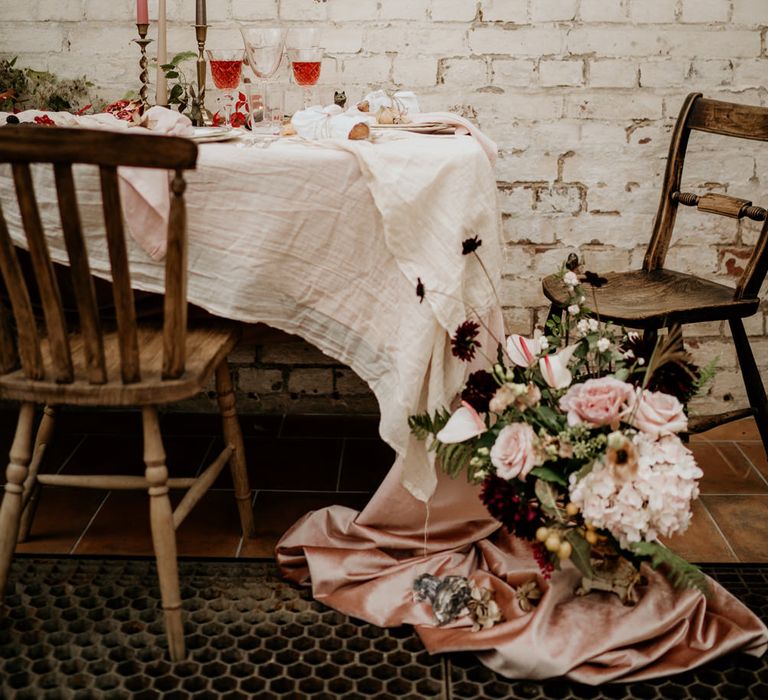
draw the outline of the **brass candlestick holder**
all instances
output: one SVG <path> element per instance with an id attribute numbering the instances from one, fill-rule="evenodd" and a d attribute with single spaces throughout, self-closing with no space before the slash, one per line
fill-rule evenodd
<path id="1" fill-rule="evenodd" d="M 149 107 L 149 103 L 147 98 L 149 81 L 148 66 L 148 61 L 146 48 L 152 40 L 146 38 L 148 31 L 149 24 L 136 24 L 139 35 L 139 39 L 134 39 L 134 42 L 138 44 L 140 48 L 141 54 L 139 62 L 140 72 L 139 78 L 141 85 L 139 92 L 140 99 L 143 109 Z"/>
<path id="2" fill-rule="evenodd" d="M 206 70 L 205 47 L 208 25 L 195 25 L 196 37 L 198 48 L 197 71 L 197 93 L 192 103 L 190 116 L 195 126 L 201 126 L 212 123 L 213 119 L 212 114 L 205 108 L 206 82 Z"/>

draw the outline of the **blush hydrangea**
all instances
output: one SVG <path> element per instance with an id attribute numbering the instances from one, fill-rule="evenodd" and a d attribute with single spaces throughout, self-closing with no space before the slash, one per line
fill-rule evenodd
<path id="1" fill-rule="evenodd" d="M 599 528 L 606 528 L 625 549 L 632 543 L 644 540 L 650 541 L 684 532 L 691 521 L 691 501 L 698 496 L 698 481 L 703 475 L 692 454 L 675 435 L 667 435 L 655 440 L 641 432 L 631 439 L 637 452 L 636 470 L 629 479 L 626 471 L 618 470 L 604 459 L 596 463 L 590 473 L 578 481 L 574 473 L 570 478 L 570 498 L 581 510 L 585 521 Z"/>

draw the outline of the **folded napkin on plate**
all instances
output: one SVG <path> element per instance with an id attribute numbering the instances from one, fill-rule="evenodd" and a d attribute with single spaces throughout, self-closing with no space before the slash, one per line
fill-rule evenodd
<path id="1" fill-rule="evenodd" d="M 370 132 L 368 124 L 368 119 L 364 116 L 346 113 L 337 105 L 331 105 L 326 107 L 316 106 L 296 112 L 291 119 L 291 123 L 298 135 L 304 138 L 313 140 L 330 139 L 349 139 L 356 140 L 368 138 Z"/>
<path id="2" fill-rule="evenodd" d="M 128 231 L 137 243 L 154 259 L 162 259 L 165 254 L 170 202 L 168 187 L 168 175 L 166 171 L 141 168 L 122 167 L 118 169 L 121 195 Z M 117 118 L 107 113 L 77 116 L 67 112 L 45 112 L 37 110 L 27 110 L 16 114 L 20 122 L 34 122 L 36 117 L 48 116 L 57 126 L 75 128 L 89 128 L 123 132 L 136 129 L 137 125 Z M 155 105 L 144 114 L 138 126 L 146 127 L 140 133 L 179 136 L 191 136 L 194 132 L 189 118 L 177 112 Z M 0 121 L 4 123 L 7 115 L 0 113 Z"/>
<path id="3" fill-rule="evenodd" d="M 467 119 L 457 114 L 446 112 L 424 112 L 420 113 L 409 113 L 408 117 L 413 124 L 437 122 L 445 123 L 456 127 L 456 134 L 467 134 L 475 138 L 483 149 L 491 163 L 495 164 L 498 153 L 498 145 L 480 130 L 477 126 Z"/>

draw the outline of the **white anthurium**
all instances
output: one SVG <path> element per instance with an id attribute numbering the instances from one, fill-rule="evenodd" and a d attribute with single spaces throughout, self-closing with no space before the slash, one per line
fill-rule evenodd
<path id="1" fill-rule="evenodd" d="M 543 337 L 526 338 L 517 334 L 511 334 L 507 340 L 507 352 L 511 361 L 517 366 L 526 368 L 531 366 L 536 362 L 537 356 L 543 351 L 542 343 Z"/>
<path id="2" fill-rule="evenodd" d="M 471 405 L 466 402 L 462 402 L 462 406 L 455 411 L 442 429 L 436 435 L 437 440 L 445 444 L 453 444 L 463 442 L 479 435 L 486 431 L 485 423 L 477 412 Z"/>
<path id="3" fill-rule="evenodd" d="M 545 356 L 539 360 L 539 365 L 543 378 L 550 387 L 556 389 L 563 389 L 568 387 L 571 383 L 573 378 L 571 372 L 568 368 L 571 358 L 578 346 L 577 343 L 564 348 L 557 353 Z"/>

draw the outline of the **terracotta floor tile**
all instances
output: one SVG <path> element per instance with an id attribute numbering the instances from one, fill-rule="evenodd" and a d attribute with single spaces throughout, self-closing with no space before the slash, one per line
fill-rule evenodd
<path id="1" fill-rule="evenodd" d="M 209 491 L 182 524 L 177 533 L 178 552 L 180 556 L 221 557 L 236 557 L 241 538 L 241 530 L 234 493 L 230 491 Z M 174 503 L 180 499 L 175 496 Z"/>
<path id="2" fill-rule="evenodd" d="M 367 494 L 331 493 L 324 494 L 317 493 L 260 492 L 257 496 L 254 508 L 256 527 L 255 537 L 244 539 L 240 557 L 273 558 L 275 545 L 285 531 L 307 512 L 332 505 L 342 505 L 361 510 L 370 498 Z"/>
<path id="3" fill-rule="evenodd" d="M 78 448 L 63 469 L 63 473 L 76 474 L 95 474 L 100 473 L 142 475 L 144 471 L 143 452 L 143 444 L 139 434 L 118 435 L 89 435 Z M 206 436 L 167 436 L 163 439 L 170 474 L 175 477 L 192 476 L 196 474 L 206 457 L 213 438 Z"/>
<path id="4" fill-rule="evenodd" d="M 118 555 L 151 556 L 153 551 L 149 523 L 148 493 L 139 491 L 112 491 L 75 550 L 78 555 L 97 555 L 107 553 Z"/>
<path id="5" fill-rule="evenodd" d="M 758 470 L 768 479 L 768 460 L 765 449 L 762 442 L 738 442 L 740 448 Z"/>
<path id="6" fill-rule="evenodd" d="M 70 552 L 98 507 L 106 496 L 106 492 L 87 489 L 44 487 L 35 517 L 29 539 L 25 542 L 17 545 L 17 552 L 40 554 L 65 554 Z"/>
<path id="7" fill-rule="evenodd" d="M 78 408 L 74 409 L 62 408 L 58 410 L 57 428 L 64 432 L 69 432 L 95 434 L 132 434 L 141 435 L 141 414 L 139 410 L 113 410 L 102 408 Z"/>
<path id="8" fill-rule="evenodd" d="M 378 428 L 380 416 L 373 414 L 363 414 L 361 415 L 286 415 L 280 434 L 281 437 L 323 437 L 327 438 L 336 437 L 379 438 Z"/>
<path id="9" fill-rule="evenodd" d="M 70 434 L 71 435 L 55 436 L 53 441 L 48 450 L 41 467 L 41 473 L 56 473 L 84 439 L 84 435 Z M 10 437 L 5 445 L 0 439 L 0 485 L 5 484 L 5 468 L 8 463 L 11 439 Z"/>
<path id="10" fill-rule="evenodd" d="M 743 496 L 705 496 L 701 499 L 715 519 L 740 561 L 755 563 L 768 561 L 768 495 L 745 495 Z"/>
<path id="11" fill-rule="evenodd" d="M 339 491 L 365 491 L 372 492 L 377 489 L 393 464 L 396 454 L 394 450 L 381 440 L 355 439 L 350 439 L 345 442 L 339 486 Z"/>
<path id="12" fill-rule="evenodd" d="M 249 478 L 251 487 L 255 489 L 281 490 L 324 491 L 336 491 L 338 481 L 343 440 L 306 439 L 302 438 L 280 439 L 245 438 L 245 447 Z M 225 468 L 216 483 L 215 488 L 233 488 L 229 469 Z M 222 440 L 216 439 L 212 451 L 213 456 L 221 449 Z"/>
<path id="13" fill-rule="evenodd" d="M 75 554 L 102 555 L 108 554 L 140 556 L 153 556 L 149 517 L 149 496 L 144 492 L 112 491 L 76 549 Z M 236 555 L 241 536 L 233 493 L 225 491 L 216 492 L 212 491 L 205 495 L 177 531 L 178 555 L 186 556 L 232 557 Z M 174 492 L 171 499 L 174 506 L 181 500 L 182 492 Z"/>
<path id="14" fill-rule="evenodd" d="M 164 435 L 208 435 L 214 437 L 221 435 L 222 428 L 221 419 L 219 413 L 202 414 L 166 413 L 161 416 L 161 427 Z M 283 419 L 282 415 L 239 415 L 243 435 L 250 437 L 277 437 Z"/>
<path id="15" fill-rule="evenodd" d="M 703 440 L 760 440 L 760 436 L 754 418 L 749 417 L 740 420 L 718 426 L 706 432 L 691 436 L 691 442 Z"/>
<path id="16" fill-rule="evenodd" d="M 729 548 L 726 541 L 718 529 L 703 503 L 699 500 L 694 502 L 692 507 L 693 517 L 688 530 L 683 534 L 668 539 L 664 541 L 667 546 L 681 556 L 693 562 L 700 563 L 728 562 L 735 561 L 736 557 Z"/>
<path id="17" fill-rule="evenodd" d="M 692 442 L 690 446 L 704 475 L 700 483 L 701 494 L 768 494 L 768 485 L 734 442 Z"/>

